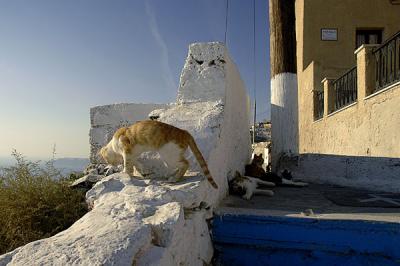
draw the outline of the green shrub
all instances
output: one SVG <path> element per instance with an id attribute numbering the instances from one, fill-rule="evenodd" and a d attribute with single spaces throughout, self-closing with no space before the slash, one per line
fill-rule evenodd
<path id="1" fill-rule="evenodd" d="M 55 169 L 52 160 L 47 162 L 45 166 L 40 166 L 40 162 L 34 162 L 28 161 L 20 154 L 14 151 L 12 154 L 16 160 L 15 166 L 3 168 L 0 172 L 0 254 L 7 252 L 27 243 L 43 238 L 49 237 L 67 228 L 87 212 L 87 208 L 84 195 L 81 191 L 77 191 L 70 188 L 68 180 L 63 178 L 58 170 Z"/>
<path id="2" fill-rule="evenodd" d="M 75 172 L 71 172 L 73 173 L 70 173 L 67 179 L 72 183 L 72 182 L 77 180 L 78 179 L 79 179 L 85 175 L 83 172 L 79 173 Z"/>

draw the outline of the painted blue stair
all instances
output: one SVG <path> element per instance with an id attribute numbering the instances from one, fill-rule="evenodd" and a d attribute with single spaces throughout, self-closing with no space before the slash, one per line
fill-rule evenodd
<path id="1" fill-rule="evenodd" d="M 227 265 L 231 266 L 240 265 L 294 265 L 298 266 L 305 265 L 350 265 L 354 266 L 361 265 L 400 265 L 400 223 L 383 222 L 360 220 L 334 220 L 311 218 L 303 218 L 280 216 L 239 215 L 227 214 L 217 214 L 213 220 L 212 234 L 215 250 L 216 265 Z"/>

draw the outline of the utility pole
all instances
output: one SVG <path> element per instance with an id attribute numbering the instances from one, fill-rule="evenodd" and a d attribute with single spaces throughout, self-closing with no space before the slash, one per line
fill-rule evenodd
<path id="1" fill-rule="evenodd" d="M 256 128 L 256 109 L 257 111 L 256 106 L 256 97 L 254 100 L 254 109 L 253 124 L 253 129 L 252 140 L 252 144 L 255 144 Z"/>
<path id="2" fill-rule="evenodd" d="M 298 155 L 298 93 L 296 67 L 296 44 L 295 21 L 295 0 L 269 0 L 270 41 L 271 88 L 271 108 L 272 140 L 272 167 L 274 171 L 278 171 L 282 155 Z"/>

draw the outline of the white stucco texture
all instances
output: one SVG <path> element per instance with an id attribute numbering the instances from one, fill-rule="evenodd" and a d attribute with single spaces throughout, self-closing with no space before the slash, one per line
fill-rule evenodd
<path id="1" fill-rule="evenodd" d="M 272 138 L 272 167 L 276 169 L 279 158 L 284 154 L 290 154 L 288 155 L 298 154 L 298 110 L 297 75 L 293 73 L 281 73 L 274 76 L 271 80 L 271 118 L 272 130 L 271 134 Z"/>

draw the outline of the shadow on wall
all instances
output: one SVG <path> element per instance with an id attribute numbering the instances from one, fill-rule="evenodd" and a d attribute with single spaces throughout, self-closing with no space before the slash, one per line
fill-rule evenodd
<path id="1" fill-rule="evenodd" d="M 285 94 L 275 98 L 275 104 L 271 103 L 271 120 L 272 124 L 271 129 L 272 153 L 272 167 L 274 171 L 279 171 L 281 158 L 287 154 L 291 156 L 296 156 L 299 152 L 298 114 L 297 91 L 296 89 L 294 93 L 282 92 Z"/>
<path id="2" fill-rule="evenodd" d="M 286 168 L 291 170 L 294 177 L 303 179 L 310 182 L 321 183 L 326 183 L 368 189 L 376 191 L 400 192 L 400 158 L 380 157 L 353 156 L 322 154 L 301 154 L 297 156 L 282 156 L 280 160 L 279 168 L 282 169 Z"/>
<path id="3" fill-rule="evenodd" d="M 278 159 L 280 154 L 286 153 L 287 154 L 298 154 L 299 152 L 298 146 L 299 141 L 298 126 L 298 121 L 297 102 L 291 100 L 292 103 L 285 103 L 286 106 L 279 106 L 271 103 L 271 116 L 279 118 L 274 120 L 271 127 L 272 145 L 272 149 L 278 153 Z M 291 98 L 297 98 L 296 96 Z M 288 105 L 293 105 L 289 107 Z"/>

